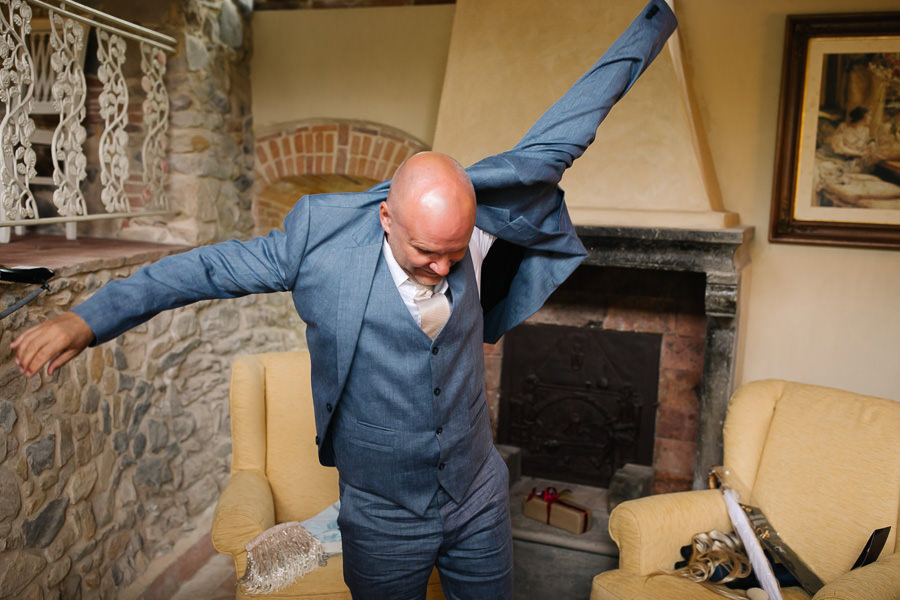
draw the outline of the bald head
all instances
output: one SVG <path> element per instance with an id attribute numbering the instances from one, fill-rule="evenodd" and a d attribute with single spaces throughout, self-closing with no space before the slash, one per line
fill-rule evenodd
<path id="1" fill-rule="evenodd" d="M 462 166 L 450 156 L 435 152 L 421 152 L 407 159 L 397 170 L 392 180 L 387 200 L 390 208 L 396 213 L 404 211 L 407 207 L 422 203 L 428 198 L 429 209 L 450 212 L 457 212 L 474 217 L 475 203 L 475 193 L 471 182 Z"/>
<path id="2" fill-rule="evenodd" d="M 412 156 L 403 163 L 393 177 L 387 201 L 381 204 L 380 219 L 393 254 L 402 268 L 421 284 L 433 285 L 448 273 L 450 267 L 464 256 L 475 222 L 475 195 L 473 187 L 464 169 L 450 156 L 433 152 L 424 152 Z"/>

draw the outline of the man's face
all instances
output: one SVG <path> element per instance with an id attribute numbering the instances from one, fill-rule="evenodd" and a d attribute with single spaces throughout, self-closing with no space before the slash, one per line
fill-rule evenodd
<path id="1" fill-rule="evenodd" d="M 452 266 L 460 261 L 465 255 L 474 225 L 474 215 L 469 211 L 442 211 L 440 202 L 432 202 L 427 196 L 420 201 L 407 203 L 402 207 L 395 206 L 392 214 L 387 202 L 383 202 L 380 208 L 380 219 L 393 255 L 402 269 L 416 281 L 424 285 L 435 285 L 448 274 Z"/>

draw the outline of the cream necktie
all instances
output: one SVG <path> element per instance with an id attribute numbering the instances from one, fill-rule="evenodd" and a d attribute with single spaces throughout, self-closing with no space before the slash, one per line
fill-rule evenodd
<path id="1" fill-rule="evenodd" d="M 419 311 L 422 330 L 433 340 L 441 330 L 449 318 L 450 312 L 449 301 L 443 293 L 433 293 L 433 286 L 425 286 L 411 279 L 416 287 L 414 301 Z"/>

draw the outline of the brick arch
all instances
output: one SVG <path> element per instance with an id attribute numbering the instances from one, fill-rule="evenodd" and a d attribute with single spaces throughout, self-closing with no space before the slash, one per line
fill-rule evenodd
<path id="1" fill-rule="evenodd" d="M 312 174 L 336 174 L 382 181 L 391 177 L 403 160 L 417 152 L 429 149 L 426 144 L 406 132 L 383 124 L 365 121 L 338 119 L 309 119 L 283 123 L 266 129 L 256 140 L 256 179 L 260 190 L 285 177 Z"/>

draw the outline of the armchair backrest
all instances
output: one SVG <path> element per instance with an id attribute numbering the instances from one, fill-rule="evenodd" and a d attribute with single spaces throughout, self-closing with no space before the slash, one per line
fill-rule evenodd
<path id="1" fill-rule="evenodd" d="M 742 501 L 760 508 L 783 539 L 826 584 L 849 570 L 874 529 L 888 526 L 893 527 L 882 556 L 898 552 L 897 524 L 900 504 L 900 402 L 822 387 L 767 379 L 742 386 L 731 399 L 724 428 L 724 465 L 738 481 Z"/>
<path id="2" fill-rule="evenodd" d="M 257 470 L 266 476 L 273 494 L 276 522 L 301 521 L 316 515 L 339 498 L 337 469 L 324 467 L 318 461 L 315 426 L 310 380 L 310 363 L 308 351 L 245 355 L 234 361 L 230 391 L 232 443 L 232 473 L 239 470 Z"/>

